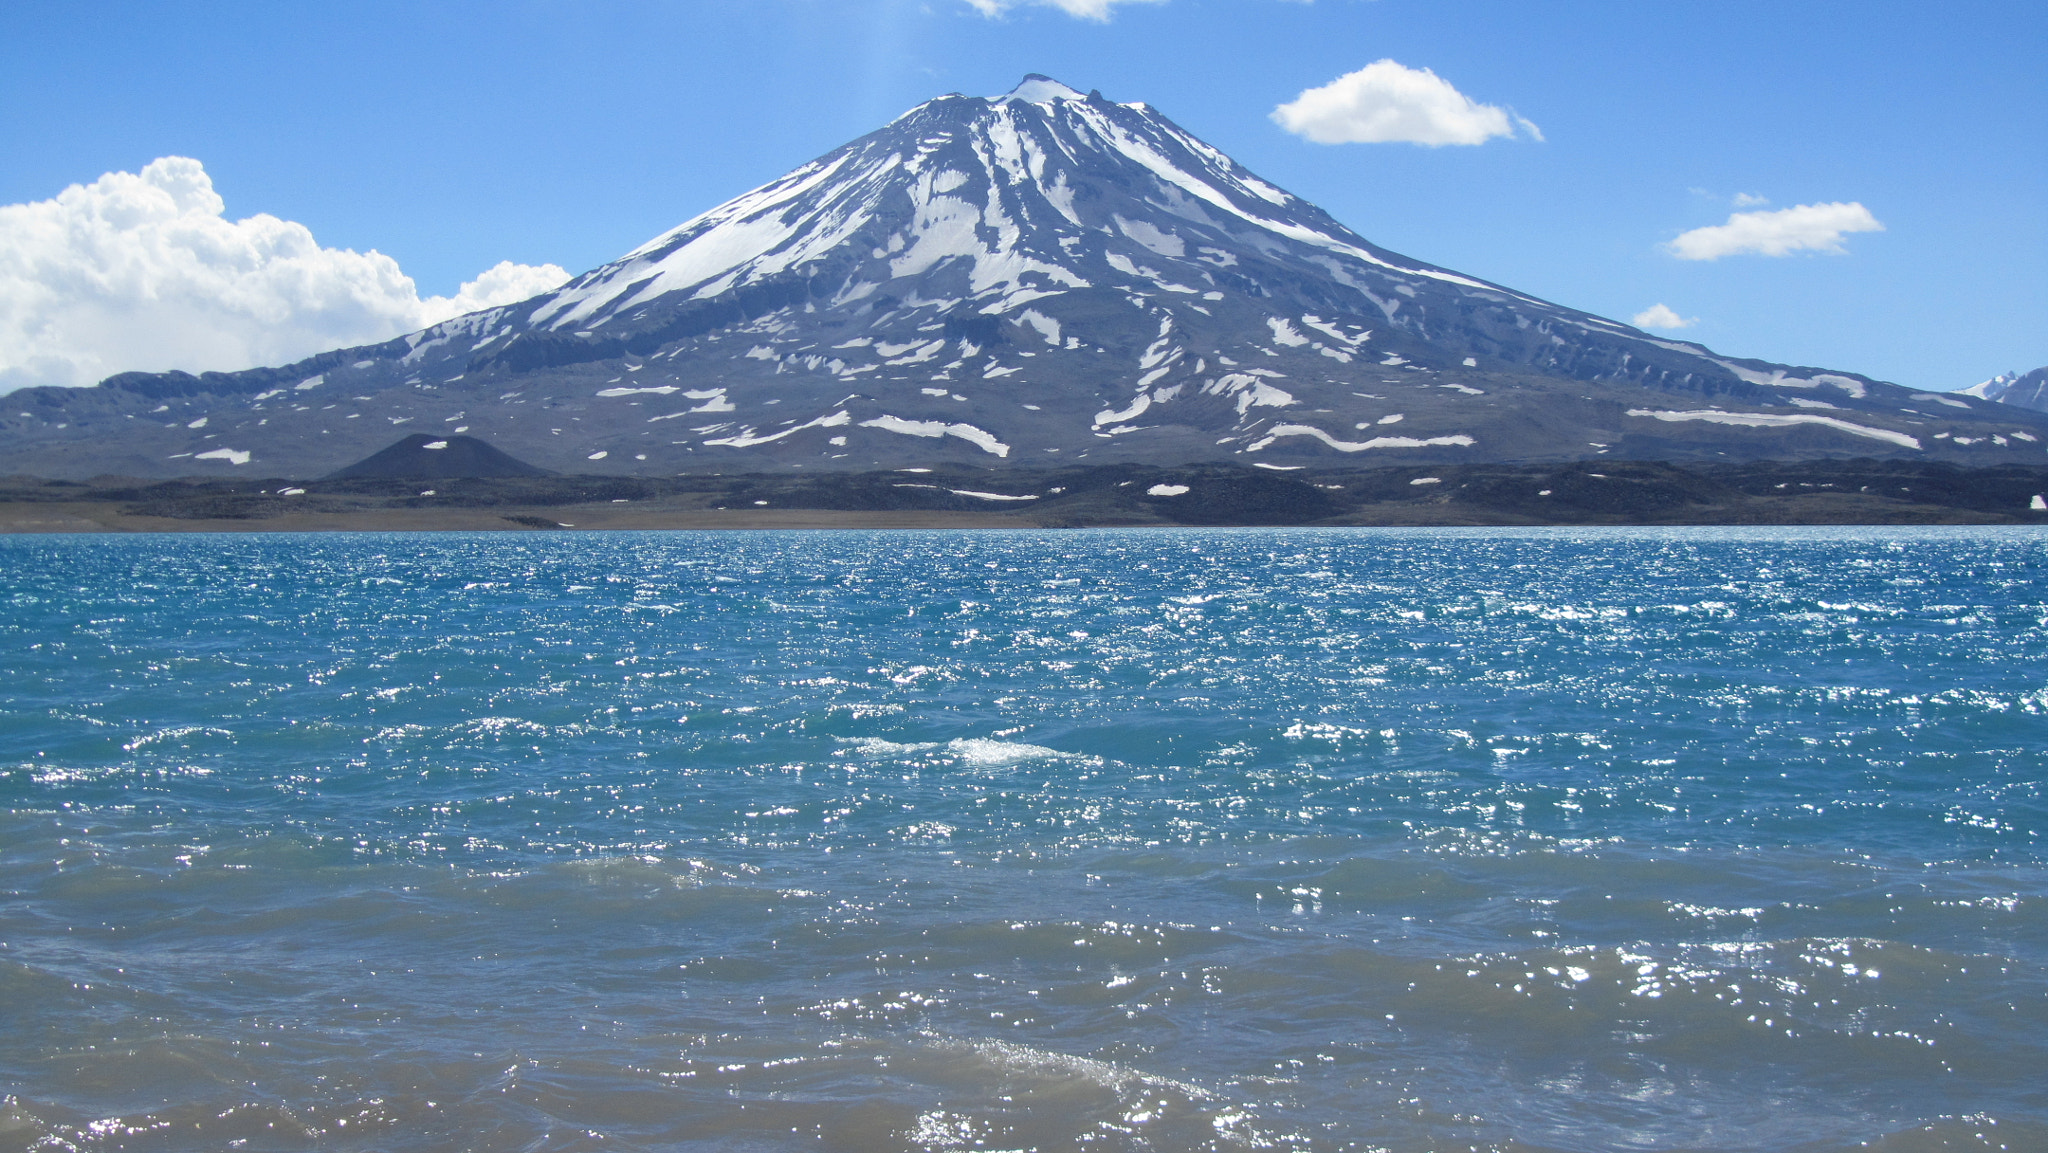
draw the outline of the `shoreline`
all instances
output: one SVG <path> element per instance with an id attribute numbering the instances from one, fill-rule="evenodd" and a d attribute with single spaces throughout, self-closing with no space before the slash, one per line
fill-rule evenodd
<path id="1" fill-rule="evenodd" d="M 2003 516 L 1959 514 L 1958 510 L 1937 507 L 1868 509 L 1846 502 L 1795 498 L 1765 517 L 1753 509 L 1697 510 L 1689 517 L 1548 520 L 1477 516 L 1416 516 L 1414 510 L 1386 509 L 1389 515 L 1280 523 L 1251 522 L 1197 525 L 1161 519 L 1110 519 L 1076 522 L 1028 514 L 909 510 L 779 509 L 775 510 L 639 509 L 627 511 L 595 506 L 541 506 L 504 509 L 424 509 L 297 513 L 258 518 L 208 518 L 137 515 L 113 501 L 46 504 L 0 503 L 0 534 L 464 532 L 749 531 L 862 529 L 970 530 L 1098 528 L 1413 528 L 1833 526 L 2027 526 L 2044 522 Z"/>
<path id="2" fill-rule="evenodd" d="M 0 533 L 408 532 L 716 530 L 760 529 L 909 528 L 953 529 L 1050 527 L 1016 516 L 919 510 L 883 511 L 789 510 L 640 510 L 616 513 L 598 506 L 539 506 L 485 509 L 442 508 L 345 512 L 306 512 L 259 518 L 188 518 L 129 514 L 115 502 L 79 502 L 61 505 L 0 504 Z"/>
<path id="3" fill-rule="evenodd" d="M 1962 468 L 1944 463 L 1857 460 L 1720 464 L 1600 460 L 1555 464 L 1323 467 L 1262 471 L 1232 466 L 1104 466 L 1050 470 L 911 469 L 839 475 L 717 474 L 661 478 L 616 476 L 405 478 L 318 480 L 190 478 L 163 481 L 103 476 L 87 482 L 0 477 L 0 533 L 507 531 L 1078 528 L 1107 527 L 1529 527 L 1793 525 L 2048 525 L 2048 466 Z"/>

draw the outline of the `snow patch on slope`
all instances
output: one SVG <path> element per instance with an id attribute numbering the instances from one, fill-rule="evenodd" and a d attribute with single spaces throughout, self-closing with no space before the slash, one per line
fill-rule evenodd
<path id="1" fill-rule="evenodd" d="M 1469 447 L 1476 443 L 1472 437 L 1461 434 L 1424 438 L 1400 437 L 1378 437 L 1365 441 L 1345 441 L 1313 426 L 1294 424 L 1279 424 L 1271 427 L 1263 438 L 1247 446 L 1246 453 L 1262 451 L 1279 439 L 1289 437 L 1311 437 L 1338 451 L 1348 453 L 1387 448 L 1461 447 Z"/>
<path id="2" fill-rule="evenodd" d="M 876 428 L 888 432 L 927 438 L 951 436 L 964 440 L 998 457 L 1008 457 L 1011 447 L 998 440 L 993 434 L 969 424 L 910 420 L 887 414 L 860 422 L 860 426 Z"/>
<path id="3" fill-rule="evenodd" d="M 1645 417 L 1667 422 L 1699 421 L 1741 427 L 1787 427 L 1799 425 L 1820 425 L 1858 436 L 1882 441 L 1917 450 L 1923 449 L 1918 438 L 1891 430 L 1856 424 L 1836 418 L 1810 414 L 1781 414 L 1739 413 L 1716 410 L 1666 411 L 1659 410 L 1630 409 L 1627 414 L 1632 417 Z"/>

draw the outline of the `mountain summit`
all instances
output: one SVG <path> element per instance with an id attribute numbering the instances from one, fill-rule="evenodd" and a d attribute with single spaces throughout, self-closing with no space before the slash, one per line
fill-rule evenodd
<path id="1" fill-rule="evenodd" d="M 94 446 L 90 470 L 150 474 L 263 467 L 325 471 L 382 448 L 396 432 L 470 433 L 556 471 L 660 473 L 745 469 L 897 467 L 947 461 L 993 464 L 1236 461 L 1287 468 L 1321 460 L 1558 460 L 1607 455 L 1652 459 L 1906 455 L 1981 463 L 2040 458 L 2048 432 L 2042 417 L 1979 399 L 1913 392 L 1859 375 L 1724 357 L 1376 247 L 1313 205 L 1261 179 L 1144 103 L 1120 104 L 1035 74 L 1001 97 L 943 96 L 540 297 L 466 316 L 382 345 L 330 353 L 284 368 L 225 374 L 123 374 L 89 390 L 25 390 L 0 430 L 20 472 L 78 473 L 81 441 Z"/>

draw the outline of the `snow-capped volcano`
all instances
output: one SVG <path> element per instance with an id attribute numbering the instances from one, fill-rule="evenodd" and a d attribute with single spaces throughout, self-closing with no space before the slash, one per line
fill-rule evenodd
<path id="1" fill-rule="evenodd" d="M 1312 205 L 1261 179 L 1143 103 L 1119 104 L 1036 74 L 1002 97 L 943 96 L 536 299 L 460 318 L 388 344 L 328 354 L 288 368 L 195 377 L 130 374 L 88 391 L 39 390 L 34 403 L 59 408 L 0 426 L 0 435 L 54 445 L 116 419 L 147 435 L 93 471 L 189 471 L 305 461 L 336 468 L 414 430 L 468 431 L 535 463 L 563 471 L 666 472 L 742 468 L 874 468 L 953 460 L 992 463 L 1237 460 L 1286 467 L 1321 460 L 1935 455 L 1973 460 L 2038 459 L 2048 434 L 2038 418 L 1981 400 L 1912 392 L 1855 375 L 1726 358 L 1378 248 Z"/>
<path id="2" fill-rule="evenodd" d="M 1201 296 L 1230 281 L 1261 295 L 1242 260 L 1311 262 L 1313 273 L 1370 293 L 1346 265 L 1361 264 L 1487 292 L 1497 288 L 1375 249 L 1315 208 L 1256 177 L 1143 105 L 1117 105 L 1034 74 L 1009 95 L 989 101 L 951 95 L 921 106 L 887 128 L 688 222 L 554 293 L 527 319 L 548 330 L 597 327 L 680 292 L 689 301 L 715 298 L 795 272 L 835 280 L 834 305 L 861 300 L 887 287 L 946 281 L 945 308 L 968 304 L 976 315 L 1009 316 L 1039 298 L 1100 286 L 1142 293 Z"/>

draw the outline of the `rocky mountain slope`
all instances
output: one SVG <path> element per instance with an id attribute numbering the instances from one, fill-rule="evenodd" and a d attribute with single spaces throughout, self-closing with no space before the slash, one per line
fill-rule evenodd
<path id="1" fill-rule="evenodd" d="M 327 353 L 290 366 L 222 374 L 122 374 L 88 390 L 34 389 L 0 398 L 0 446 L 10 471 L 44 476 L 234 474 L 317 476 L 373 454 L 404 434 L 470 435 L 554 472 L 633 474 L 868 469 L 945 464 L 1051 465 L 1233 461 L 1282 469 L 1337 462 L 1804 459 L 1891 456 L 1982 465 L 2039 461 L 2048 447 L 2048 417 L 1974 397 L 1914 392 L 1856 374 L 1725 357 L 1378 248 L 1310 204 L 1264 181 L 1144 104 L 1120 104 L 1034 76 L 1002 98 L 944 96 L 529 302 L 472 314 L 384 344 Z"/>

